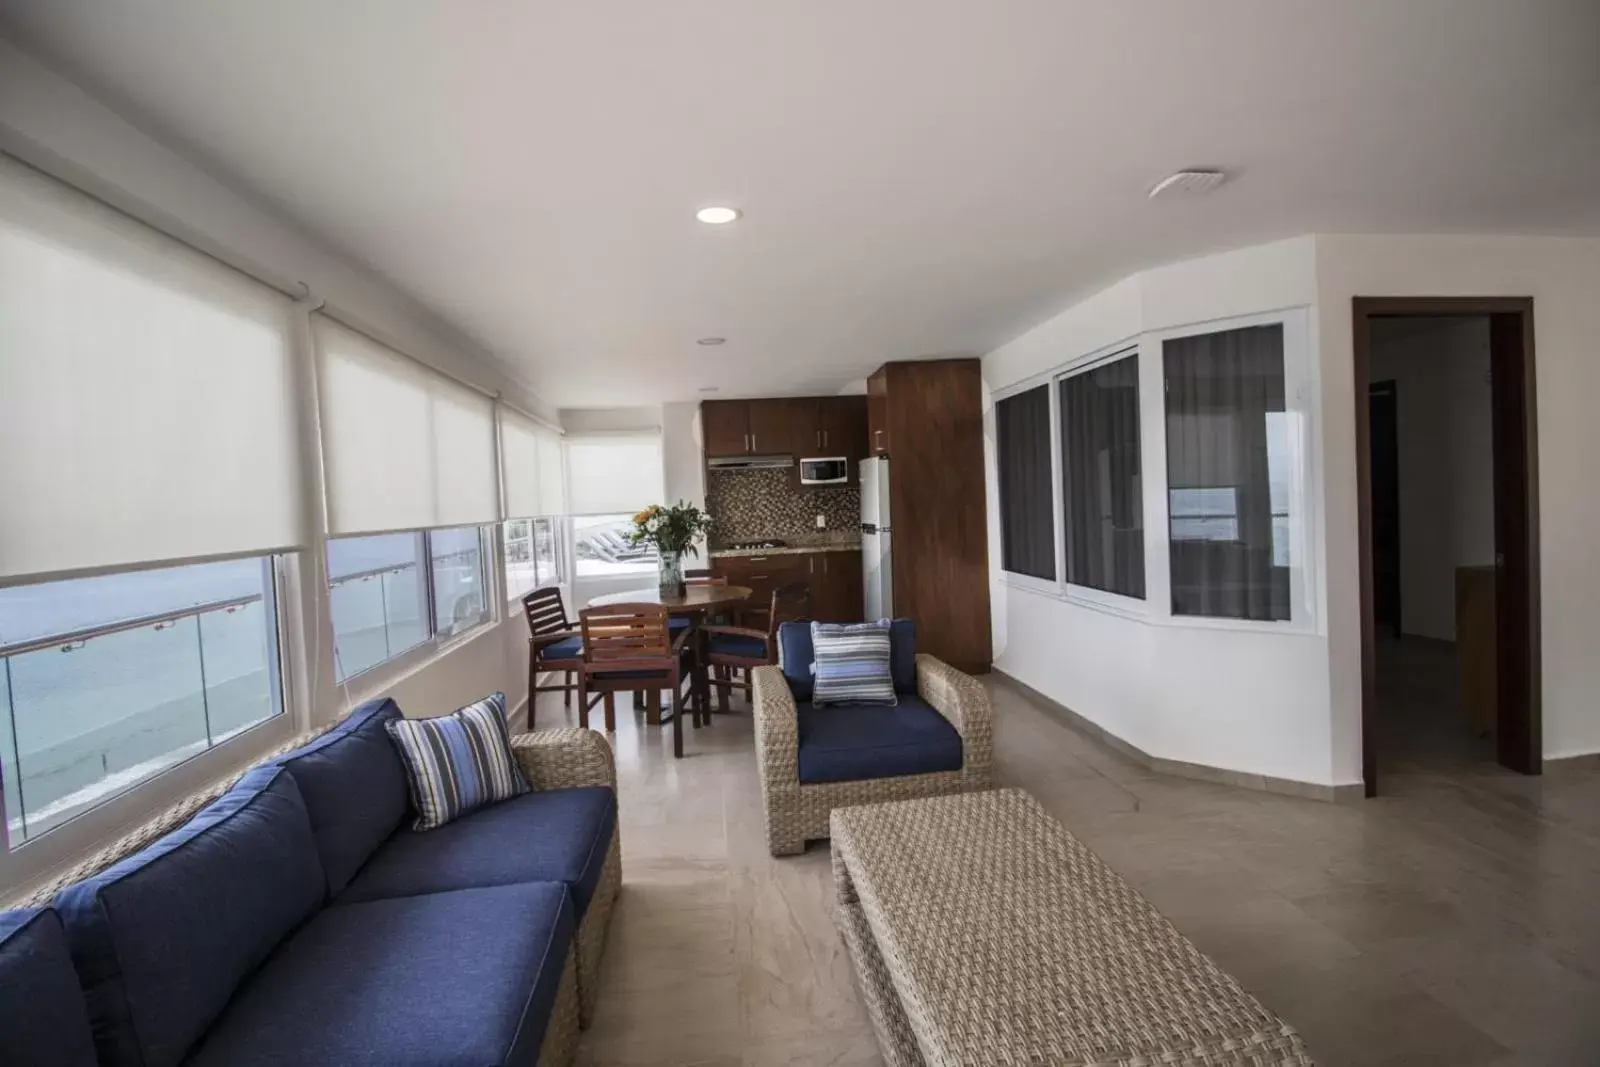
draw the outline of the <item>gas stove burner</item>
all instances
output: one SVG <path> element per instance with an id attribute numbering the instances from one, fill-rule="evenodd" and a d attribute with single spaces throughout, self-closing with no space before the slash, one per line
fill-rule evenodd
<path id="1" fill-rule="evenodd" d="M 728 547 L 734 550 L 776 549 L 787 547 L 787 543 L 780 539 L 768 539 L 764 540 L 732 543 Z"/>

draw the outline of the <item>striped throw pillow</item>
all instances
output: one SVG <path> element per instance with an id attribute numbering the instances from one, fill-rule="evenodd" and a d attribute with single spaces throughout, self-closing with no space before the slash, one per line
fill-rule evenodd
<path id="1" fill-rule="evenodd" d="M 412 803 L 417 815 L 412 829 L 422 832 L 439 827 L 480 807 L 527 793 L 530 787 L 512 755 L 505 718 L 506 697 L 498 692 L 446 716 L 427 719 L 394 719 L 385 725 L 406 766 Z"/>
<path id="2" fill-rule="evenodd" d="M 876 622 L 853 624 L 811 623 L 814 658 L 813 667 L 814 676 L 812 700 L 814 706 L 853 704 L 897 705 L 891 669 L 890 623 L 887 619 Z"/>

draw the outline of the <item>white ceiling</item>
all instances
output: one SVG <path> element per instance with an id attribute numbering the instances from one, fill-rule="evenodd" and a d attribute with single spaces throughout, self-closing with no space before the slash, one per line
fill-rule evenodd
<path id="1" fill-rule="evenodd" d="M 984 352 L 1133 269 L 1188 255 L 1307 231 L 1600 233 L 1600 4 L 1590 0 L 864 0 L 598 0 L 536 3 L 505 0 L 276 0 L 270 3 L 0 0 L 10 34 L 148 129 L 240 186 L 258 192 L 509 359 L 554 405 L 617 405 L 694 398 L 698 386 L 719 385 L 723 395 L 833 391 L 889 359 Z M 1211 165 L 1238 173 L 1223 190 L 1202 199 L 1147 202 L 1145 191 L 1174 168 Z M 746 219 L 718 230 L 694 222 L 693 209 L 711 202 L 739 205 Z M 707 334 L 730 338 L 717 349 L 693 343 Z"/>

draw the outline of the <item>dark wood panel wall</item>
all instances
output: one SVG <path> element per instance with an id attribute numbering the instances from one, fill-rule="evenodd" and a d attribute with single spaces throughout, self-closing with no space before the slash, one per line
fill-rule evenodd
<path id="1" fill-rule="evenodd" d="M 887 363 L 869 383 L 869 394 L 876 401 L 875 440 L 886 442 L 890 461 L 892 559 L 895 613 L 918 621 L 919 647 L 963 670 L 979 674 L 989 669 L 992 654 L 980 362 L 974 359 Z"/>

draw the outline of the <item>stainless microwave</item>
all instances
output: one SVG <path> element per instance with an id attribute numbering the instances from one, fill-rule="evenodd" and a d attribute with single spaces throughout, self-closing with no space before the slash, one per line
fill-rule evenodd
<path id="1" fill-rule="evenodd" d="M 799 476 L 801 485 L 810 486 L 841 485 L 849 482 L 848 458 L 844 457 L 824 457 L 822 458 L 803 458 L 799 460 Z"/>

